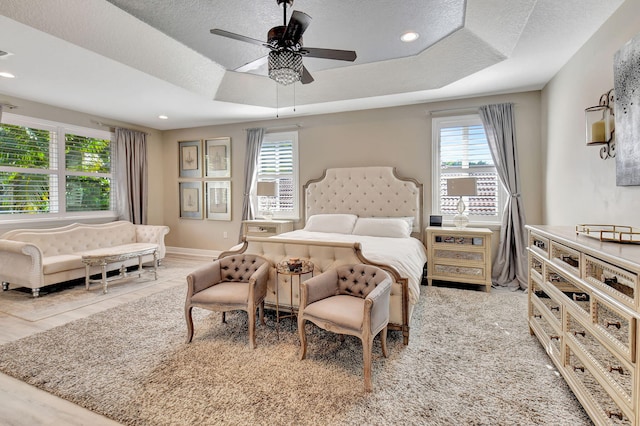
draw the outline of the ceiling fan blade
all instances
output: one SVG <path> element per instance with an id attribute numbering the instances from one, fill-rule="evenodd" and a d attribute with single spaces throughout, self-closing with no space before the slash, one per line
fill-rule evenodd
<path id="1" fill-rule="evenodd" d="M 234 71 L 239 72 L 246 72 L 254 70 L 259 68 L 268 62 L 268 55 L 259 58 L 253 61 L 247 63 L 235 69 L 234 70 Z"/>
<path id="2" fill-rule="evenodd" d="M 308 57 L 309 57 L 338 60 L 349 61 L 354 62 L 357 56 L 355 51 L 345 50 L 329 49 L 305 47 L 300 49 L 300 53 Z"/>
<path id="3" fill-rule="evenodd" d="M 293 44 L 299 43 L 300 40 L 303 34 L 309 25 L 312 19 L 310 16 L 297 10 L 293 12 L 282 40 L 285 41 L 289 41 Z"/>
<path id="4" fill-rule="evenodd" d="M 301 80 L 300 80 L 302 84 L 306 84 L 310 83 L 314 81 L 314 79 L 309 72 L 306 67 L 303 66 L 303 71 L 302 75 Z"/>
<path id="5" fill-rule="evenodd" d="M 262 46 L 266 46 L 266 43 L 262 41 L 241 35 L 227 31 L 219 29 L 211 29 L 209 33 L 217 35 L 253 44 L 261 45 Z"/>

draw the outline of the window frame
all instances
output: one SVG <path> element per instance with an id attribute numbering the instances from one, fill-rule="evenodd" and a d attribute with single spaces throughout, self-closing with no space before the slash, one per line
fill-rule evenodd
<path id="1" fill-rule="evenodd" d="M 291 212 L 284 212 L 273 210 L 273 220 L 291 220 L 296 221 L 300 220 L 300 212 L 301 208 L 300 195 L 299 164 L 299 152 L 298 131 L 287 131 L 283 132 L 269 132 L 264 134 L 262 144 L 266 143 L 291 142 L 292 146 L 292 160 L 293 208 Z M 257 188 L 257 182 L 261 181 L 261 177 L 267 177 L 266 181 L 272 181 L 276 175 L 260 175 L 259 170 L 259 164 L 261 156 L 259 153 L 256 166 L 256 175 L 254 184 L 251 190 L 251 200 L 254 216 L 258 218 L 263 216 L 259 210 L 259 200 L 256 194 Z"/>
<path id="2" fill-rule="evenodd" d="M 51 138 L 56 140 L 50 143 L 49 169 L 18 168 L 9 166 L 0 166 L 0 171 L 42 174 L 52 176 L 57 188 L 51 187 L 50 198 L 56 199 L 57 211 L 46 213 L 19 213 L 0 215 L 0 224 L 27 223 L 73 222 L 82 219 L 114 220 L 117 216 L 116 207 L 116 180 L 115 165 L 113 161 L 113 149 L 114 133 L 110 131 L 84 127 L 11 113 L 3 112 L 1 123 L 10 125 L 35 128 L 53 133 Z M 111 141 L 111 168 L 110 173 L 90 173 L 67 170 L 65 152 L 67 134 L 98 139 L 107 139 Z M 109 210 L 77 211 L 67 212 L 66 199 L 66 176 L 105 177 L 111 179 L 110 192 L 110 206 Z"/>
<path id="3" fill-rule="evenodd" d="M 442 128 L 460 126 L 471 126 L 480 125 L 484 129 L 482 121 L 479 114 L 463 114 L 465 115 L 441 116 L 432 118 L 432 201 L 431 207 L 432 215 L 441 215 L 443 219 L 443 223 L 453 227 L 453 214 L 441 214 L 440 182 L 441 178 L 440 139 Z M 490 227 L 495 227 L 501 225 L 507 193 L 498 175 L 497 180 L 497 193 L 496 197 L 497 205 L 497 216 L 469 215 L 469 224 Z"/>

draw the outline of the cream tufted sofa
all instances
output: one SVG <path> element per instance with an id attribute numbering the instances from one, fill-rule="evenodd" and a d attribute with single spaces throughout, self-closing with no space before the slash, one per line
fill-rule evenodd
<path id="1" fill-rule="evenodd" d="M 34 297 L 38 297 L 41 287 L 74 279 L 85 277 L 85 266 L 82 262 L 82 254 L 95 250 L 137 243 L 150 243 L 158 245 L 157 258 L 163 259 L 166 252 L 164 237 L 169 231 L 168 226 L 144 225 L 136 225 L 126 221 L 118 221 L 102 224 L 83 224 L 77 223 L 62 227 L 46 229 L 20 229 L 7 232 L 0 237 L 0 280 L 3 285 L 3 290 L 7 290 L 10 285 L 31 288 Z M 124 262 L 125 266 L 137 265 L 138 259 L 134 258 Z M 108 265 L 108 270 L 118 269 L 121 263 Z M 153 256 L 142 257 L 143 262 L 153 261 Z M 91 270 L 91 274 L 100 273 L 98 266 Z"/>

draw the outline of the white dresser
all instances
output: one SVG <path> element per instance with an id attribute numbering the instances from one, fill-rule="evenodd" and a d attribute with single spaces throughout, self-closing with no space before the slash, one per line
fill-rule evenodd
<path id="1" fill-rule="evenodd" d="M 538 339 L 595 424 L 640 425 L 640 369 L 638 365 L 638 320 L 640 316 L 640 299 L 638 292 L 640 269 L 640 245 L 603 242 L 591 237 L 577 234 L 574 227 L 528 226 L 529 297 L 528 316 L 530 330 Z"/>

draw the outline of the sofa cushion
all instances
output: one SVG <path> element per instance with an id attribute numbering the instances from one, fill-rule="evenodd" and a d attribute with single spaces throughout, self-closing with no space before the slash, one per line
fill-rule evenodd
<path id="1" fill-rule="evenodd" d="M 58 272 L 81 268 L 85 269 L 83 268 L 86 266 L 82 263 L 82 259 L 80 255 L 74 254 L 64 254 L 62 255 L 43 257 L 43 274 L 53 274 Z"/>

